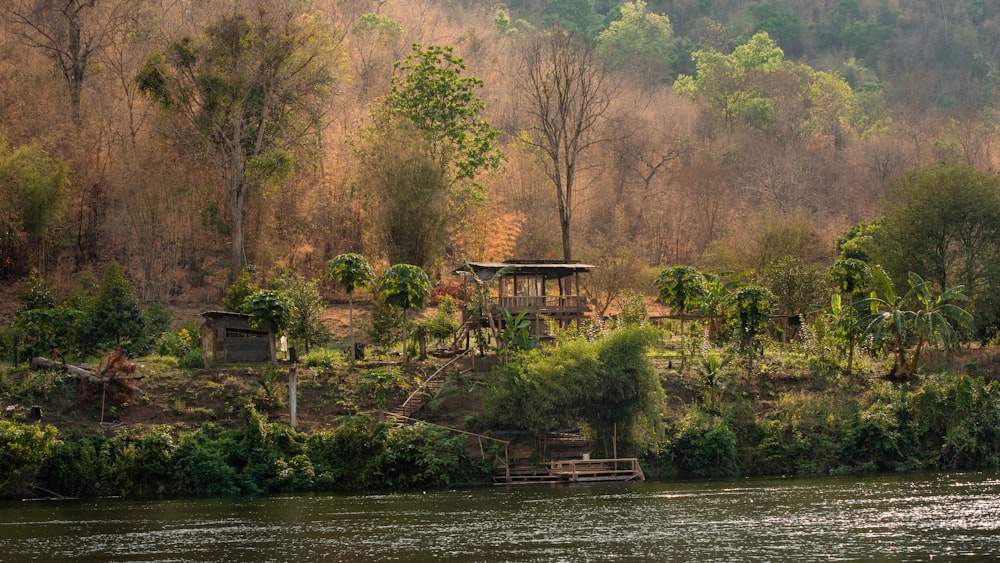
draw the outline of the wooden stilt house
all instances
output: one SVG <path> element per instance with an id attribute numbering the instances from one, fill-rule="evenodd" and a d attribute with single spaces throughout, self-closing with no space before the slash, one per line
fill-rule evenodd
<path id="1" fill-rule="evenodd" d="M 580 276 L 592 270 L 594 266 L 575 262 L 538 261 L 530 260 L 511 260 L 503 262 L 467 262 L 452 272 L 464 277 L 467 301 L 477 296 L 488 300 L 481 308 L 467 307 L 463 310 L 463 320 L 466 325 L 480 323 L 486 327 L 485 313 L 489 313 L 495 319 L 503 319 L 500 310 L 504 309 L 514 317 L 524 313 L 524 319 L 531 322 L 532 334 L 538 338 L 546 334 L 547 319 L 555 322 L 562 328 L 584 317 L 591 309 L 581 291 Z"/>

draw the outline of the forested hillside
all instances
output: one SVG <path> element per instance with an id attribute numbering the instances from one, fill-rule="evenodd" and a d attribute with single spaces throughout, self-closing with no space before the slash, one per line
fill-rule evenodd
<path id="1" fill-rule="evenodd" d="M 243 268 L 267 282 L 287 267 L 317 279 L 330 258 L 349 251 L 367 255 L 379 269 L 405 261 L 440 275 L 462 260 L 524 258 L 584 260 L 599 266 L 592 291 L 633 287 L 652 292 L 650 271 L 685 263 L 713 272 L 778 269 L 790 259 L 806 268 L 826 269 L 839 254 L 879 262 L 899 281 L 911 269 L 943 289 L 960 283 L 970 288 L 980 329 L 995 327 L 1000 241 L 1000 193 L 996 181 L 1000 71 L 1000 3 L 987 0 L 674 0 L 625 3 L 579 0 L 489 2 L 434 0 L 5 0 L 0 9 L 0 280 L 13 287 L 34 268 L 65 297 L 82 288 L 81 275 L 102 274 L 113 259 L 122 265 L 143 301 L 214 305 Z"/>

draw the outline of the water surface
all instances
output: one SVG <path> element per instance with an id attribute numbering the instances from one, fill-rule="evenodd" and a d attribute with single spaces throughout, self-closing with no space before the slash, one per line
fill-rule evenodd
<path id="1" fill-rule="evenodd" d="M 1000 560 L 1000 473 L 960 473 L 838 478 L 694 482 L 678 483 L 651 482 L 605 486 L 520 486 L 354 496 L 310 495 L 236 499 L 197 499 L 158 501 L 43 501 L 0 504 L 0 561 L 404 561 L 500 562 L 505 561 L 857 561 Z"/>

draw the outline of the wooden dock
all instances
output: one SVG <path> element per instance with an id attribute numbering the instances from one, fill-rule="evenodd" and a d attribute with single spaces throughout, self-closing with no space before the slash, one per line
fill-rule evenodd
<path id="1" fill-rule="evenodd" d="M 524 466 L 505 468 L 504 474 L 496 474 L 493 481 L 498 484 L 559 483 L 618 482 L 643 481 L 645 477 L 637 458 L 617 458 L 615 459 L 579 459 L 552 461 L 536 466 Z"/>

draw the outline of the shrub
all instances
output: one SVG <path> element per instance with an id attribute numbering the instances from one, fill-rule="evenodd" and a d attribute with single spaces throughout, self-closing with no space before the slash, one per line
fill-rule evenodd
<path id="1" fill-rule="evenodd" d="M 0 444 L 4 444 L 0 451 L 0 497 L 22 497 L 36 494 L 37 479 L 40 468 L 47 462 L 61 443 L 58 437 L 58 430 L 52 425 L 21 424 L 17 422 L 0 419 Z"/>
<path id="2" fill-rule="evenodd" d="M 735 475 L 737 471 L 736 462 L 736 435 L 721 417 L 695 412 L 684 421 L 672 445 L 679 473 L 684 476 L 699 477 L 721 477 Z"/>
<path id="3" fill-rule="evenodd" d="M 174 492 L 180 494 L 209 495 L 232 495 L 240 492 L 236 469 L 228 463 L 227 451 L 229 442 L 221 428 L 213 424 L 209 423 L 196 430 L 182 436 L 172 456 L 170 474 Z"/>

